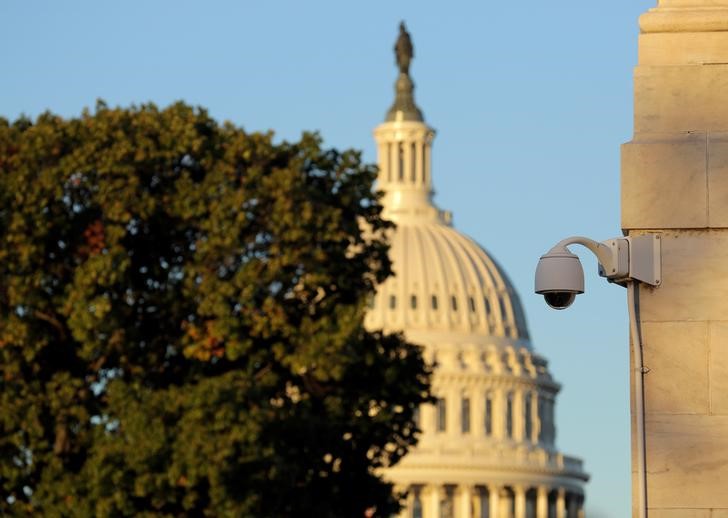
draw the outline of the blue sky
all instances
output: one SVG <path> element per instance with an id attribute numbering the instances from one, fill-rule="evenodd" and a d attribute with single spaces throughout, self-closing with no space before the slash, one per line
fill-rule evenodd
<path id="1" fill-rule="evenodd" d="M 0 2 L 0 115 L 13 119 L 22 113 L 34 116 L 47 109 L 65 116 L 77 115 L 101 97 L 113 106 L 152 101 L 162 106 L 179 99 L 208 108 L 217 120 L 229 120 L 249 130 L 274 130 L 280 139 L 296 139 L 303 130 L 318 130 L 328 146 L 360 148 L 369 162 L 376 159 L 371 131 L 382 119 L 391 102 L 396 72 L 392 50 L 399 21 L 404 18 L 412 35 L 416 54 L 411 71 L 417 87 L 416 97 L 428 123 L 438 131 L 433 150 L 433 175 L 439 207 L 452 210 L 456 227 L 481 243 L 505 268 L 522 296 L 536 350 L 545 355 L 563 389 L 557 404 L 558 442 L 563 451 L 582 457 L 593 478 L 587 488 L 587 512 L 591 518 L 621 518 L 629 515 L 628 331 L 625 290 L 596 278 L 596 260 L 580 251 L 586 271 L 586 290 L 569 311 L 548 311 L 541 298 L 532 294 L 533 273 L 538 257 L 559 239 L 576 233 L 602 240 L 619 235 L 619 146 L 632 136 L 632 72 L 637 56 L 637 16 L 655 5 L 656 0 L 473 2 L 385 1 L 193 1 L 59 2 L 29 0 Z"/>

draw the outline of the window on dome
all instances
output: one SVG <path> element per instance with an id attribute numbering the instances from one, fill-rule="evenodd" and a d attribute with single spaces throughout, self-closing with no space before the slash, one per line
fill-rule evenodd
<path id="1" fill-rule="evenodd" d="M 463 398 L 461 401 L 461 432 L 464 434 L 470 432 L 470 398 Z"/>
<path id="2" fill-rule="evenodd" d="M 458 307 L 457 303 L 457 299 L 455 295 L 451 296 L 451 306 L 453 311 L 457 311 Z"/>
<path id="3" fill-rule="evenodd" d="M 501 317 L 502 318 L 504 322 L 508 321 L 508 314 L 506 305 L 506 301 L 505 299 L 501 299 L 500 301 L 500 305 Z"/>
<path id="4" fill-rule="evenodd" d="M 398 179 L 403 182 L 404 176 L 404 153 L 403 144 L 400 143 L 398 146 L 398 163 L 399 167 L 398 172 Z"/>
<path id="5" fill-rule="evenodd" d="M 410 156 L 411 158 L 410 162 L 411 170 L 411 181 L 414 183 L 416 180 L 416 158 L 415 160 L 416 155 L 415 142 L 411 143 L 411 152 Z"/>
<path id="6" fill-rule="evenodd" d="M 538 439 L 540 443 L 546 443 L 546 434 L 545 409 L 545 399 L 539 395 L 537 403 L 537 413 L 539 421 L 539 428 Z"/>
<path id="7" fill-rule="evenodd" d="M 532 398 L 531 393 L 527 393 L 524 398 L 525 430 L 525 437 L 528 443 L 532 438 Z"/>
<path id="8" fill-rule="evenodd" d="M 537 503 L 538 499 L 537 494 L 537 489 L 531 488 L 526 491 L 525 499 L 526 501 L 525 517 L 537 517 Z M 572 511 L 572 515 L 576 518 L 577 514 Z M 567 516 L 569 514 L 567 510 Z"/>
<path id="9" fill-rule="evenodd" d="M 436 295 L 432 295 L 431 300 L 431 306 L 433 310 L 437 310 L 438 308 L 438 302 L 437 297 Z"/>
<path id="10" fill-rule="evenodd" d="M 480 487 L 478 488 L 480 495 L 480 513 L 478 518 L 490 518 L 490 495 L 489 491 L 487 487 Z"/>
<path id="11" fill-rule="evenodd" d="M 490 394 L 486 394 L 485 400 L 484 411 L 484 431 L 486 436 L 491 436 L 493 432 L 493 402 L 492 398 Z"/>
<path id="12" fill-rule="evenodd" d="M 396 309 L 396 296 L 394 295 L 390 295 L 389 302 L 389 308 L 393 310 Z"/>
<path id="13" fill-rule="evenodd" d="M 506 400 L 506 413 L 505 417 L 506 423 L 506 438 L 513 438 L 513 420 L 514 416 L 513 411 L 513 393 L 508 393 Z"/>
<path id="14" fill-rule="evenodd" d="M 554 406 L 552 401 L 545 397 L 539 397 L 538 402 L 538 414 L 540 422 L 539 442 L 546 444 L 554 444 L 556 433 L 553 418 Z"/>
<path id="15" fill-rule="evenodd" d="M 436 404 L 436 414 L 437 420 L 436 427 L 438 432 L 442 432 L 446 431 L 446 400 L 443 398 L 438 398 Z"/>
<path id="16" fill-rule="evenodd" d="M 474 298 L 471 296 L 469 299 L 470 311 L 472 312 L 476 312 L 476 307 Z"/>
<path id="17" fill-rule="evenodd" d="M 484 305 L 486 313 L 489 314 L 491 313 L 491 306 L 488 297 L 485 297 L 484 300 Z"/>
<path id="18" fill-rule="evenodd" d="M 524 338 L 528 338 L 528 334 L 525 317 L 522 306 L 521 305 L 520 300 L 516 300 L 517 303 L 513 305 L 513 308 L 517 324 L 518 327 Z"/>
<path id="19" fill-rule="evenodd" d="M 412 510 L 412 518 L 423 518 L 423 507 L 420 492 L 418 489 L 414 494 L 414 498 Z"/>
<path id="20" fill-rule="evenodd" d="M 417 299 L 416 295 L 411 295 L 410 301 L 411 309 L 417 309 Z"/>
<path id="21" fill-rule="evenodd" d="M 554 401 L 549 401 L 548 406 L 548 436 L 550 444 L 554 445 L 556 438 L 556 432 L 554 416 L 555 406 Z"/>
<path id="22" fill-rule="evenodd" d="M 452 486 L 445 486 L 445 493 L 439 503 L 439 511 L 438 516 L 445 518 L 451 518 L 454 514 L 454 496 Z"/>

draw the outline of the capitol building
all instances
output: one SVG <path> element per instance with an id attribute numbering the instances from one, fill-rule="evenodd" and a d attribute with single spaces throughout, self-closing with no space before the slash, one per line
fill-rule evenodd
<path id="1" fill-rule="evenodd" d="M 413 53 L 409 36 L 402 25 L 396 51 L 399 68 L 394 103 L 374 133 L 378 148 L 378 188 L 383 191 L 384 217 L 395 222 L 390 252 L 395 274 L 380 286 L 366 317 L 367 328 L 403 332 L 409 341 L 423 346 L 426 360 L 435 366 L 431 386 L 437 404 L 423 405 L 416 416 L 422 433 L 418 445 L 396 465 L 383 472 L 399 491 L 407 491 L 406 507 L 400 516 L 410 518 L 580 518 L 584 517 L 584 486 L 588 478 L 580 459 L 568 456 L 557 450 L 554 408 L 560 385 L 550 376 L 547 360 L 533 349 L 520 299 L 502 268 L 482 247 L 452 227 L 450 213 L 437 208 L 433 202 L 431 152 L 435 131 L 427 125 L 414 99 L 414 86 L 408 70 Z"/>

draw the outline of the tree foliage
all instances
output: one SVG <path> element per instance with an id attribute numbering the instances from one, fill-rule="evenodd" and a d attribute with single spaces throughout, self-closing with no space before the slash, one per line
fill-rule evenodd
<path id="1" fill-rule="evenodd" d="M 60 516 L 360 516 L 372 505 L 384 516 L 398 507 L 390 486 L 376 475 L 376 468 L 396 463 L 415 441 L 414 408 L 427 399 L 429 376 L 419 348 L 396 336 L 363 329 L 363 311 L 377 284 L 391 274 L 379 197 L 372 192 L 375 169 L 361 163 L 358 152 L 321 149 L 320 138 L 306 133 L 298 143 L 274 143 L 271 134 L 248 133 L 230 124 L 218 124 L 203 111 L 179 103 L 161 111 L 152 105 L 113 110 L 99 102 L 95 111 L 70 120 L 47 113 L 35 120 L 0 121 L 0 514 Z"/>

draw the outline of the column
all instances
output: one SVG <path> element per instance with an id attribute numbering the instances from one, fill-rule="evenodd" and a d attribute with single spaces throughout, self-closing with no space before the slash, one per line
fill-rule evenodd
<path id="1" fill-rule="evenodd" d="M 440 518 L 440 509 L 441 487 L 437 485 L 426 485 L 421 498 L 423 505 L 423 518 Z"/>
<path id="2" fill-rule="evenodd" d="M 422 140 L 417 140 L 415 147 L 415 159 L 414 157 L 415 164 L 416 176 L 415 185 L 420 186 L 424 183 L 423 144 Z"/>
<path id="3" fill-rule="evenodd" d="M 505 412 L 504 391 L 500 387 L 491 392 L 493 400 L 493 434 L 494 438 L 501 440 L 505 437 Z"/>
<path id="4" fill-rule="evenodd" d="M 563 488 L 559 488 L 557 492 L 556 511 L 556 518 L 566 518 L 565 499 L 565 491 Z"/>
<path id="5" fill-rule="evenodd" d="M 413 167 L 412 144 L 411 140 L 404 140 L 401 144 L 404 148 L 404 168 L 403 183 L 409 185 L 413 185 L 412 171 Z"/>
<path id="6" fill-rule="evenodd" d="M 485 433 L 484 413 L 485 399 L 484 388 L 476 388 L 468 393 L 469 395 L 471 403 L 471 428 L 470 433 L 475 438 L 479 438 L 484 437 Z"/>
<path id="7" fill-rule="evenodd" d="M 405 500 L 405 504 L 401 510 L 397 515 L 397 518 L 410 518 L 413 510 L 415 497 L 415 488 L 412 486 L 410 486 Z M 399 486 L 395 486 L 394 491 L 397 492 L 402 492 L 406 489 Z"/>
<path id="8" fill-rule="evenodd" d="M 536 514 L 537 518 L 548 518 L 548 488 L 544 486 L 539 486 L 537 490 L 537 501 Z"/>
<path id="9" fill-rule="evenodd" d="M 388 165 L 389 161 L 388 152 L 389 144 L 381 141 L 378 145 L 378 163 L 380 171 L 379 172 L 379 181 L 382 183 L 386 183 L 388 180 Z"/>
<path id="10" fill-rule="evenodd" d="M 526 499 L 525 488 L 522 486 L 513 486 L 514 493 L 515 505 L 515 518 L 525 518 L 526 508 Z"/>
<path id="11" fill-rule="evenodd" d="M 489 516 L 492 518 L 499 518 L 499 503 L 501 486 L 492 485 L 488 485 L 489 497 Z"/>
<path id="12" fill-rule="evenodd" d="M 431 184 L 431 144 L 427 143 L 425 147 L 425 160 L 424 169 L 425 185 L 429 187 Z"/>
<path id="13" fill-rule="evenodd" d="M 419 425 L 424 435 L 432 436 L 436 429 L 436 408 L 434 404 L 428 404 L 420 405 L 420 423 Z"/>
<path id="14" fill-rule="evenodd" d="M 483 493 L 488 490 L 481 487 L 475 487 L 473 490 L 473 498 L 472 513 L 473 517 L 480 518 L 483 514 Z"/>
<path id="15" fill-rule="evenodd" d="M 459 437 L 461 434 L 461 396 L 458 389 L 448 389 L 445 396 L 446 400 L 447 413 L 446 417 L 447 423 L 447 428 L 446 432 L 448 436 L 455 437 Z"/>
<path id="16" fill-rule="evenodd" d="M 455 496 L 456 500 L 455 509 L 455 518 L 472 518 L 473 502 L 473 488 L 466 484 L 464 484 L 457 487 Z"/>
<path id="17" fill-rule="evenodd" d="M 542 422 L 543 410 L 542 406 L 543 400 L 543 395 L 542 397 L 538 391 L 534 399 L 533 408 L 534 406 L 533 433 L 537 443 L 542 443 L 543 432 L 544 428 L 543 429 L 544 423 Z"/>
<path id="18" fill-rule="evenodd" d="M 520 442 L 524 440 L 525 429 L 524 422 L 524 406 L 523 402 L 524 396 L 523 390 L 513 390 L 513 439 Z"/>

